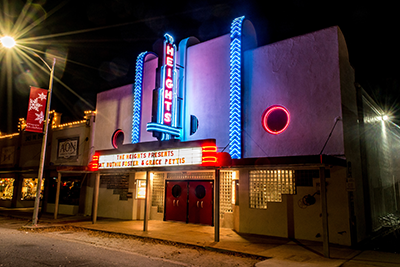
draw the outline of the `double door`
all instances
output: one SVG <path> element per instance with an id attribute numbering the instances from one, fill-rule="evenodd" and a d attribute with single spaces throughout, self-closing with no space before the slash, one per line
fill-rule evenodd
<path id="1" fill-rule="evenodd" d="M 213 181 L 183 181 L 167 180 L 166 183 L 165 211 L 164 218 L 167 221 L 180 221 L 188 223 L 211 225 L 213 225 Z"/>

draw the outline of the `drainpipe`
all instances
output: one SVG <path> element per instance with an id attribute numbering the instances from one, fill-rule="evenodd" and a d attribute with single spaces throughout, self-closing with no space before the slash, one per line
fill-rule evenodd
<path id="1" fill-rule="evenodd" d="M 327 209 L 327 201 L 326 186 L 325 171 L 325 167 L 319 167 L 320 187 L 321 204 L 322 216 L 323 236 L 323 251 L 324 257 L 328 258 L 330 257 L 329 240 L 328 216 Z"/>

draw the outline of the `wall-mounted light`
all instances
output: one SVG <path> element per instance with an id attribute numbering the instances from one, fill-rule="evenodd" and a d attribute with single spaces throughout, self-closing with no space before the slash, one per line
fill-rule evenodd
<path id="1" fill-rule="evenodd" d="M 318 194 L 319 196 L 320 192 L 319 190 L 312 195 L 308 194 L 304 196 L 300 199 L 298 203 L 299 207 L 304 209 L 308 207 L 309 206 L 313 205 L 317 202 L 316 201 L 315 195 Z"/>

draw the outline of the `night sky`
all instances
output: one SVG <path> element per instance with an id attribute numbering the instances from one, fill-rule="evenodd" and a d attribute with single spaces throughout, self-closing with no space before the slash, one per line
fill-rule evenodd
<path id="1" fill-rule="evenodd" d="M 383 109 L 394 113 L 396 122 L 400 122 L 400 99 L 399 72 L 400 53 L 397 34 L 400 24 L 395 3 L 387 4 L 382 1 L 253 1 L 155 1 L 109 0 L 33 1 L 32 5 L 26 6 L 24 1 L 12 0 L 2 0 L 0 4 L 1 19 L 0 36 L 8 34 L 4 25 L 17 25 L 18 18 L 25 5 L 26 14 L 21 21 L 19 32 L 26 26 L 38 24 L 19 37 L 21 44 L 40 51 L 56 54 L 67 59 L 57 61 L 55 77 L 61 81 L 55 81 L 51 108 L 63 114 L 62 123 L 82 119 L 85 110 L 95 109 L 96 93 L 134 82 L 136 57 L 140 52 L 151 50 L 154 42 L 166 33 L 171 34 L 177 42 L 192 35 L 204 41 L 229 33 L 231 20 L 243 15 L 253 23 L 257 33 L 259 46 L 265 45 L 289 38 L 337 25 L 341 28 L 348 46 L 350 62 L 355 69 L 356 80 L 377 102 Z M 4 48 L 0 48 L 0 123 L 0 132 L 5 133 L 12 133 L 17 131 L 18 118 L 26 117 L 30 85 L 47 88 L 49 76 L 45 71 L 22 59 L 12 61 L 12 83 L 8 86 L 6 69 L 11 67 L 3 63 L 6 59 L 6 52 Z M 51 66 L 52 59 L 41 54 Z M 12 99 L 12 105 L 7 99 Z M 45 16 L 45 20 L 38 22 Z M 31 57 L 39 63 L 37 58 Z"/>

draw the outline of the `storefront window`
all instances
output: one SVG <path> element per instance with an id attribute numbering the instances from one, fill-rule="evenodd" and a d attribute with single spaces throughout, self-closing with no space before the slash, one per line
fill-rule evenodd
<path id="1" fill-rule="evenodd" d="M 220 175 L 220 209 L 221 215 L 222 217 L 224 213 L 229 213 L 233 212 L 233 208 L 232 197 L 233 199 L 232 182 L 234 176 L 236 179 L 236 172 L 228 171 L 222 171 Z"/>
<path id="2" fill-rule="evenodd" d="M 250 208 L 263 209 L 267 209 L 267 202 L 282 202 L 282 194 L 296 194 L 295 179 L 294 170 L 283 170 L 276 169 L 272 170 L 253 170 L 249 172 L 250 200 Z"/>
<path id="3" fill-rule="evenodd" d="M 82 181 L 80 177 L 62 177 L 60 188 L 59 204 L 75 205 L 79 205 L 80 192 Z M 49 188 L 48 202 L 51 203 L 55 203 L 56 194 L 57 188 L 57 179 L 55 176 L 50 182 Z"/>
<path id="4" fill-rule="evenodd" d="M 164 189 L 165 182 L 164 177 L 164 173 L 152 173 L 150 174 L 150 178 L 152 182 L 152 187 L 151 185 L 152 191 L 152 195 L 151 193 L 152 199 L 152 206 L 157 206 L 157 212 L 162 213 L 164 212 L 164 203 L 165 187 Z"/>
<path id="5" fill-rule="evenodd" d="M 0 178 L 0 199 L 3 200 L 11 200 L 13 195 L 14 183 L 14 179 L 12 178 Z"/>
<path id="6" fill-rule="evenodd" d="M 21 200 L 34 200 L 36 196 L 37 188 L 37 178 L 26 178 L 24 179 L 23 180 L 22 189 L 22 193 Z M 45 179 L 42 179 L 41 190 L 40 194 L 40 198 L 43 198 L 44 180 Z"/>
<path id="7" fill-rule="evenodd" d="M 144 199 L 146 195 L 146 180 L 136 180 L 136 198 L 139 199 Z"/>

